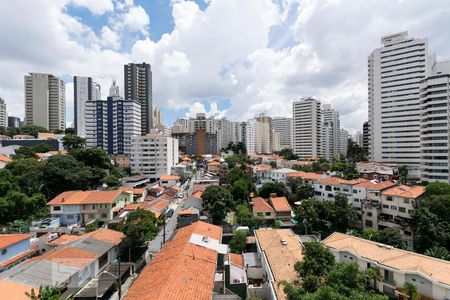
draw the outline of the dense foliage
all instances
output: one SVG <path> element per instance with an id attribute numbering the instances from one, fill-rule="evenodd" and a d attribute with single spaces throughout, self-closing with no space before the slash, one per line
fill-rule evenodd
<path id="1" fill-rule="evenodd" d="M 279 154 L 281 156 L 286 160 L 298 160 L 299 158 L 299 156 L 293 153 L 293 150 L 289 148 L 285 148 L 281 150 Z"/>
<path id="2" fill-rule="evenodd" d="M 372 299 L 388 299 L 388 297 L 378 294 L 367 285 L 366 274 L 359 272 L 357 263 L 349 263 L 335 264 L 334 257 L 332 253 L 321 244 L 317 242 L 305 243 L 305 253 L 302 261 L 296 263 L 295 268 L 300 278 L 289 283 L 285 281 L 280 284 L 282 284 L 288 300 L 313 299 Z"/>
<path id="3" fill-rule="evenodd" d="M 347 155 L 347 159 L 350 163 L 354 164 L 358 162 L 367 160 L 367 154 L 365 150 L 354 142 L 352 139 L 348 139 Z"/>
<path id="4" fill-rule="evenodd" d="M 223 220 L 227 213 L 234 209 L 236 205 L 230 192 L 225 187 L 212 185 L 207 187 L 201 197 L 205 204 L 206 202 L 206 208 L 211 215 L 213 220 L 213 224 L 221 224 Z"/>
<path id="5" fill-rule="evenodd" d="M 245 250 L 246 246 L 246 234 L 244 231 L 238 230 L 237 230 L 232 238 L 229 243 L 230 248 L 233 253 L 241 253 Z"/>

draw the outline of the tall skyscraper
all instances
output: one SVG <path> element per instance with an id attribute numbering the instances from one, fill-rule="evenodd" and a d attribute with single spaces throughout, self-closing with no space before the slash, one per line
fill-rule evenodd
<path id="1" fill-rule="evenodd" d="M 5 99 L 0 98 L 0 128 L 5 128 L 5 130 L 8 126 L 8 119 L 7 115 L 6 104 L 4 100 Z"/>
<path id="2" fill-rule="evenodd" d="M 74 121 L 75 131 L 77 135 L 82 137 L 86 137 L 86 118 L 85 107 L 87 101 L 96 101 L 101 99 L 101 88 L 99 84 L 93 81 L 91 77 L 74 76 Z"/>
<path id="3" fill-rule="evenodd" d="M 154 128 L 163 126 L 163 117 L 159 107 L 158 106 L 154 106 L 156 107 L 153 110 L 153 123 L 152 127 Z"/>
<path id="4" fill-rule="evenodd" d="M 363 123 L 363 146 L 362 146 L 364 150 L 368 156 L 368 159 L 370 156 L 369 150 L 370 148 L 370 135 L 369 122 L 367 121 Z"/>
<path id="5" fill-rule="evenodd" d="M 391 162 L 408 166 L 410 177 L 419 179 L 420 175 L 420 102 L 419 88 L 421 80 L 427 77 L 432 61 L 427 52 L 427 40 L 409 37 L 407 31 L 387 36 L 381 38 L 382 47 L 373 51 L 368 59 L 368 89 L 370 141 L 370 151 L 371 160 L 383 162 Z"/>
<path id="6" fill-rule="evenodd" d="M 291 148 L 292 150 L 292 118 L 280 117 L 276 117 L 272 118 L 272 125 L 273 131 L 279 134 L 280 146 L 281 149 L 287 148 Z"/>
<path id="7" fill-rule="evenodd" d="M 130 63 L 124 66 L 124 77 L 125 99 L 136 100 L 141 104 L 141 130 L 143 135 L 149 132 L 153 124 L 152 91 L 152 73 L 150 64 L 144 63 L 138 64 Z"/>
<path id="8" fill-rule="evenodd" d="M 331 133 L 331 137 L 330 141 L 332 146 L 330 150 L 331 158 L 328 159 L 330 159 L 338 154 L 339 153 L 338 149 L 339 145 L 340 123 L 340 117 L 338 112 L 334 109 L 332 109 L 330 104 L 324 104 L 321 111 L 322 116 L 323 120 L 321 121 L 331 127 L 332 132 Z"/>
<path id="9" fill-rule="evenodd" d="M 421 181 L 427 182 L 440 181 L 450 184 L 449 166 L 450 164 L 450 146 L 449 142 L 450 122 L 449 112 L 450 108 L 450 61 L 438 63 L 433 66 L 431 76 L 422 81 L 421 85 L 420 94 L 421 130 L 420 134 L 421 138 Z"/>
<path id="10" fill-rule="evenodd" d="M 347 153 L 348 145 L 348 141 L 349 135 L 346 129 L 340 129 L 338 139 L 338 154 L 342 155 L 345 157 Z"/>
<path id="11" fill-rule="evenodd" d="M 293 102 L 293 124 L 292 128 L 293 142 L 293 152 L 303 158 L 320 157 L 321 153 L 321 138 L 322 140 L 321 131 L 321 102 L 313 98 L 302 98 L 301 100 Z"/>
<path id="12" fill-rule="evenodd" d="M 269 124 L 269 133 L 268 131 L 269 137 L 269 142 L 271 146 L 273 142 L 272 132 L 273 130 L 272 121 L 272 117 L 269 116 L 264 113 L 260 113 L 255 119 L 259 122 L 261 123 L 265 123 Z"/>
<path id="13" fill-rule="evenodd" d="M 29 73 L 29 75 L 25 75 L 24 79 L 25 83 L 25 125 L 36 125 L 41 126 L 51 131 L 60 130 L 64 130 L 65 126 L 65 86 L 62 80 L 50 74 L 36 73 Z"/>
<path id="14" fill-rule="evenodd" d="M 119 97 L 114 96 L 106 98 L 108 100 L 86 101 L 86 143 L 88 147 L 98 147 L 103 149 L 110 154 L 130 154 L 131 150 L 131 137 L 141 134 L 141 114 L 139 102 L 132 100 L 125 100 Z"/>

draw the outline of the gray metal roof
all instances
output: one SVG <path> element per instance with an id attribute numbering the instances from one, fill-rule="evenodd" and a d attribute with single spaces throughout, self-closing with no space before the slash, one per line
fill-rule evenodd
<path id="1" fill-rule="evenodd" d="M 243 255 L 244 261 L 244 265 L 247 267 L 262 267 L 261 259 L 259 253 L 250 252 L 248 253 L 244 253 Z"/>
<path id="2" fill-rule="evenodd" d="M 35 287 L 38 287 L 42 285 L 53 285 L 60 284 L 69 280 L 71 276 L 78 272 L 78 268 L 60 264 L 43 259 L 21 264 L 7 271 L 0 273 L 0 279 L 8 280 L 16 283 L 23 284 Z"/>
<path id="3" fill-rule="evenodd" d="M 106 242 L 94 239 L 89 237 L 89 238 L 84 239 L 77 241 L 71 245 L 71 247 L 86 251 L 100 255 L 102 255 L 110 250 L 114 245 Z"/>

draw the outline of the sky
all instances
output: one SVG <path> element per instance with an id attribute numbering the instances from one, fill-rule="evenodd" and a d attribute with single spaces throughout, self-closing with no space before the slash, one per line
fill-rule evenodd
<path id="1" fill-rule="evenodd" d="M 291 116 L 291 102 L 307 96 L 317 97 L 323 103 L 329 103 L 341 114 L 341 125 L 352 133 L 362 129 L 362 124 L 367 118 L 367 57 L 380 43 L 381 36 L 408 30 L 411 37 L 428 38 L 430 54 L 436 53 L 437 60 L 450 60 L 450 1 L 445 0 L 199 0 L 16 0 L 0 2 L 0 95 L 7 103 L 8 115 L 24 117 L 24 75 L 30 72 L 52 73 L 66 81 L 66 122 L 69 126 L 73 120 L 73 75 L 90 76 L 102 86 L 102 96 L 106 97 L 112 81 L 116 79 L 123 93 L 123 65 L 129 62 L 149 62 L 153 67 L 153 104 L 162 108 L 165 125 L 171 125 L 177 117 L 193 116 L 197 112 L 205 112 L 209 115 L 242 122 L 264 111 L 272 116 Z"/>

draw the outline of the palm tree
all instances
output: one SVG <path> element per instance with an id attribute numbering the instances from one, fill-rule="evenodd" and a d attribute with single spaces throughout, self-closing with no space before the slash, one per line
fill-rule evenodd
<path id="1" fill-rule="evenodd" d="M 372 280 L 373 280 L 373 288 L 377 290 L 378 289 L 377 285 L 377 281 L 381 280 L 382 278 L 381 274 L 381 270 L 377 267 L 370 266 L 366 271 L 366 276 L 368 277 L 369 281 Z"/>
<path id="2" fill-rule="evenodd" d="M 403 285 L 403 289 L 404 289 L 406 294 L 408 295 L 408 299 L 410 300 L 414 300 L 419 294 L 419 292 L 416 286 L 417 285 L 415 285 L 411 283 L 407 282 Z"/>
<path id="3" fill-rule="evenodd" d="M 431 248 L 427 250 L 426 250 L 424 254 L 428 256 L 434 257 L 440 259 L 450 261 L 450 252 L 448 251 L 443 247 L 437 246 L 435 246 Z"/>
<path id="4" fill-rule="evenodd" d="M 403 165 L 398 168 L 398 173 L 400 178 L 402 182 L 402 184 L 405 184 L 407 182 L 408 172 L 408 167 L 405 165 Z"/>
<path id="5" fill-rule="evenodd" d="M 61 296 L 63 288 L 60 286 L 51 286 L 45 285 L 47 286 L 40 286 L 38 291 L 36 295 L 35 289 L 33 289 L 29 292 L 26 292 L 25 295 L 32 300 L 58 300 L 62 299 Z"/>

